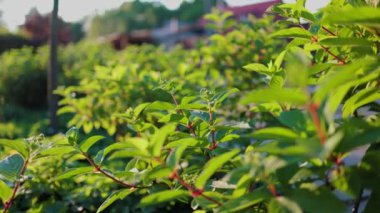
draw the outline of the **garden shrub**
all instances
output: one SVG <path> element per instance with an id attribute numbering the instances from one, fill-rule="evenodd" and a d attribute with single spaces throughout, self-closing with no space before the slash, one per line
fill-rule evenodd
<path id="1" fill-rule="evenodd" d="M 46 69 L 45 69 L 47 58 L 47 52 L 41 51 L 35 54 L 33 52 L 33 48 L 23 48 L 19 50 L 13 50 L 3 53 L 0 57 L 0 61 L 1 65 L 0 70 L 0 96 L 2 104 L 13 104 L 25 107 L 26 108 L 38 108 L 46 105 L 46 90 L 47 86 L 46 81 Z"/>
<path id="2" fill-rule="evenodd" d="M 40 136 L 22 140 L 0 140 L 5 152 L 0 153 L 1 197 L 5 209 L 26 210 L 30 205 L 36 211 L 60 210 L 89 212 L 113 211 L 158 212 L 165 211 L 232 212 L 377 212 L 379 207 L 380 154 L 379 89 L 380 72 L 379 47 L 380 9 L 360 1 L 333 1 L 319 12 L 312 14 L 304 8 L 305 0 L 300 0 L 293 4 L 278 4 L 271 9 L 285 19 L 278 20 L 289 27 L 277 29 L 262 39 L 276 42 L 281 39 L 287 46 L 274 49 L 265 60 L 257 60 L 260 49 L 244 67 L 244 71 L 235 67 L 234 58 L 229 59 L 227 55 L 217 54 L 218 50 L 235 45 L 229 38 L 233 35 L 244 36 L 235 31 L 225 35 L 217 34 L 210 38 L 210 44 L 195 50 L 164 53 L 152 62 L 171 64 L 163 70 L 143 67 L 152 63 L 144 60 L 158 53 L 148 51 L 136 56 L 141 62 L 137 61 L 95 67 L 95 74 L 84 78 L 78 86 L 62 88 L 57 92 L 63 96 L 61 112 L 74 112 L 74 118 L 69 124 L 84 128 L 71 127 L 65 134 L 47 140 Z M 350 160 L 358 148 L 364 149 L 363 156 L 358 162 Z M 125 130 L 113 138 L 116 127 L 110 127 L 111 122 L 118 122 Z M 109 134 L 97 135 L 91 134 L 96 124 L 106 130 Z M 222 69 L 230 64 L 231 74 L 215 68 L 223 63 Z M 228 45 L 212 45 L 213 39 Z M 23 192 L 14 201 L 14 191 Z M 29 193 L 18 189 L 33 189 Z M 98 200 L 105 201 L 95 207 Z M 306 26 L 302 20 L 309 20 Z M 47 167 L 50 171 L 40 171 Z"/>

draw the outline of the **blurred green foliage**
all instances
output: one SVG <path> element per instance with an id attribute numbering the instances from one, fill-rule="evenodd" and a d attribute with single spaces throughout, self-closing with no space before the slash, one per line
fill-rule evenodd
<path id="1" fill-rule="evenodd" d="M 227 15 L 215 13 L 207 16 L 218 31 L 193 50 L 185 50 L 180 47 L 165 52 L 162 46 L 131 46 L 121 52 L 115 52 L 105 46 L 82 43 L 62 49 L 61 59 L 63 63 L 61 87 L 56 91 L 61 97 L 60 119 L 67 119 L 67 133 L 45 138 L 41 135 L 20 140 L 0 139 L 0 197 L 6 210 L 11 199 L 10 212 L 33 212 L 180 212 L 340 212 L 355 211 L 358 206 L 365 212 L 377 212 L 378 206 L 380 171 L 379 145 L 380 141 L 379 96 L 380 63 L 378 50 L 380 46 L 379 30 L 380 10 L 359 0 L 349 2 L 334 0 L 322 10 L 314 14 L 304 8 L 305 1 L 300 0 L 293 4 L 278 4 L 271 9 L 284 18 L 275 21 L 272 16 L 257 20 L 251 16 L 249 22 L 237 24 L 231 30 Z M 363 149 L 362 158 L 354 160 L 358 148 Z M 11 123 L 3 126 L 19 134 Z M 12 193 L 15 189 L 19 192 L 13 201 Z M 303 25 L 301 20 L 310 20 L 309 25 Z M 13 137 L 11 133 L 4 132 L 5 137 Z"/>
<path id="2" fill-rule="evenodd" d="M 94 37 L 103 36 L 115 33 L 129 33 L 136 30 L 157 28 L 161 27 L 172 18 L 176 18 L 180 21 L 188 23 L 195 23 L 206 13 L 207 2 L 202 0 L 183 1 L 178 9 L 172 10 L 167 9 L 165 6 L 159 3 L 144 2 L 144 1 L 137 0 L 135 1 L 123 3 L 119 8 L 107 11 L 103 14 L 95 16 L 92 20 L 88 32 L 88 37 Z M 210 6 L 216 5 L 216 0 L 210 0 Z"/>

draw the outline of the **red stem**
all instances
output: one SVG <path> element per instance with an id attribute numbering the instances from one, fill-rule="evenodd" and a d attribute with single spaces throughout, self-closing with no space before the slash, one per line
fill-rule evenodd
<path id="1" fill-rule="evenodd" d="M 13 203 L 14 200 L 16 196 L 16 194 L 21 184 L 21 182 L 20 180 L 16 180 L 15 186 L 14 188 L 10 199 L 4 203 L 4 206 L 3 213 L 6 213 L 9 208 L 10 208 Z M 24 176 L 25 170 L 26 172 L 27 165 L 29 161 L 29 159 L 28 159 L 24 162 L 20 175 L 20 177 Z"/>
<path id="2" fill-rule="evenodd" d="M 82 154 L 91 165 L 92 166 L 98 171 L 108 178 L 115 182 L 116 183 L 122 186 L 129 188 L 145 188 L 147 187 L 135 186 L 137 185 L 127 183 L 116 178 L 111 174 L 110 174 L 102 169 L 100 166 L 95 163 L 91 157 L 86 154 L 87 153 L 82 152 Z"/>
<path id="3" fill-rule="evenodd" d="M 325 47 L 325 46 L 320 44 L 321 48 L 326 52 L 332 56 L 333 56 L 333 58 L 339 62 L 341 64 L 346 64 L 346 61 L 340 58 L 335 54 L 330 51 L 329 48 Z M 314 36 L 312 36 L 312 41 L 317 42 L 318 42 L 318 38 Z"/>
<path id="4" fill-rule="evenodd" d="M 178 170 L 174 170 L 170 177 L 170 178 L 175 179 L 183 186 L 189 191 L 191 192 L 193 197 L 201 196 L 213 203 L 217 204 L 218 206 L 222 206 L 223 204 L 217 200 L 213 199 L 213 198 L 208 196 L 204 194 L 204 190 L 202 189 L 198 189 L 192 186 L 188 183 L 183 180 L 179 175 L 177 171 Z"/>
<path id="5" fill-rule="evenodd" d="M 324 144 L 326 140 L 326 133 L 324 128 L 322 127 L 321 122 L 319 118 L 317 110 L 318 110 L 318 106 L 316 104 L 312 103 L 308 105 L 308 110 L 312 118 L 314 124 L 316 128 L 317 133 L 320 140 L 321 145 L 325 145 Z"/>
<path id="6" fill-rule="evenodd" d="M 271 192 L 273 196 L 278 197 L 279 195 L 274 184 L 270 183 L 269 183 L 267 187 L 268 187 L 269 191 Z"/>
<path id="7" fill-rule="evenodd" d="M 209 148 L 210 150 L 214 150 L 217 146 L 217 143 L 215 139 L 215 131 L 213 128 L 211 131 L 211 137 L 212 143 L 210 147 Z M 211 127 L 213 119 L 211 107 L 209 107 L 209 123 Z"/>
<path id="8" fill-rule="evenodd" d="M 323 26 L 322 25 L 322 29 L 328 33 L 333 36 L 336 36 L 336 34 L 331 31 L 327 28 Z"/>
<path id="9" fill-rule="evenodd" d="M 196 137 L 196 133 L 195 132 L 194 127 L 191 123 L 190 120 L 186 126 L 190 131 L 191 131 L 192 135 Z M 174 94 L 172 92 L 171 94 L 172 98 L 174 102 L 177 107 L 179 106 L 179 104 Z M 186 116 L 186 115 L 182 109 L 178 109 L 179 114 L 180 112 L 185 118 Z"/>

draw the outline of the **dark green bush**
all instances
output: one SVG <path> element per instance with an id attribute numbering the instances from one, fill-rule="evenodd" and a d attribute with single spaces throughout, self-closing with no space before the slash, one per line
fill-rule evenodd
<path id="1" fill-rule="evenodd" d="M 23 47 L 24 46 L 30 45 L 30 43 L 28 39 L 22 36 L 8 33 L 0 33 L 0 54 L 6 51 L 13 49 L 18 49 Z"/>
<path id="2" fill-rule="evenodd" d="M 23 48 L 19 50 L 13 50 L 3 53 L 0 57 L 0 99 L 3 104 L 13 104 L 27 108 L 40 108 L 46 106 L 46 87 L 47 89 L 46 77 L 47 51 L 44 49 L 39 49 L 38 52 L 34 52 L 33 48 Z"/>

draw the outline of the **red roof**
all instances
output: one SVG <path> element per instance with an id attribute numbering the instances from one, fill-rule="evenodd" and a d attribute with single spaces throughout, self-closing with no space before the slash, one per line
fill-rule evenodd
<path id="1" fill-rule="evenodd" d="M 274 4 L 281 3 L 283 2 L 280 0 L 272 0 L 270 1 L 269 1 L 261 3 L 256 3 L 248 5 L 236 7 L 229 7 L 225 8 L 226 11 L 230 11 L 233 12 L 234 16 L 240 17 L 239 16 L 250 14 L 253 14 L 258 17 L 262 17 L 265 12 L 268 8 Z"/>

